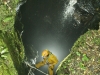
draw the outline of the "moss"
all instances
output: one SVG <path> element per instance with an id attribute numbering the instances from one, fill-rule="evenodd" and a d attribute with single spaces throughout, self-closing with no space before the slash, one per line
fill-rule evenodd
<path id="1" fill-rule="evenodd" d="M 23 69 L 25 69 L 23 65 L 23 60 L 25 55 L 24 52 L 24 47 L 22 41 L 18 39 L 17 33 L 15 32 L 14 27 L 16 12 L 16 10 L 15 9 L 19 1 L 20 0 L 0 0 L 0 75 L 25 75 L 25 70 Z"/>
<path id="2" fill-rule="evenodd" d="M 1 0 L 0 3 L 0 11 L 1 9 L 0 14 L 0 30 L 4 31 L 8 31 L 9 30 L 13 27 L 14 23 L 14 20 L 16 19 L 14 19 L 16 15 L 16 10 L 15 9 L 19 0 Z"/>
<path id="3" fill-rule="evenodd" d="M 81 35 L 79 39 L 76 41 L 71 49 L 71 51 L 69 55 L 63 60 L 57 69 L 57 75 L 67 75 L 65 74 L 70 75 L 94 75 L 98 74 L 99 75 L 100 73 L 99 65 L 100 53 L 100 29 L 98 30 L 90 30 L 83 35 Z M 67 70 L 67 72 L 63 71 L 66 70 Z"/>
<path id="4" fill-rule="evenodd" d="M 10 54 L 7 47 L 6 48 L 6 44 L 2 41 L 4 40 L 0 38 L 0 75 L 14 75 L 12 74 L 17 75 L 17 72 L 13 64 L 13 62 L 11 58 Z"/>

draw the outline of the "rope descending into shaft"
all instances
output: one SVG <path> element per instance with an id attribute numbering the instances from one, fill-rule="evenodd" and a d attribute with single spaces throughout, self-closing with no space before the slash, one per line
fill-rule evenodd
<path id="1" fill-rule="evenodd" d="M 44 72 L 40 70 L 35 67 L 31 66 L 28 62 L 25 61 L 26 66 L 27 64 L 32 70 L 33 68 L 46 75 L 49 75 Z"/>

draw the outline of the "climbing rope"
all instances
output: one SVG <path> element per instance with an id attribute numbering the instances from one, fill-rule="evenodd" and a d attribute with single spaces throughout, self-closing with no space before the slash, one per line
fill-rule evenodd
<path id="1" fill-rule="evenodd" d="M 30 65 L 29 63 L 25 61 L 25 64 L 29 66 L 31 69 L 30 70 L 34 68 L 35 69 L 40 72 L 46 75 L 50 75 L 40 70 L 35 67 Z"/>

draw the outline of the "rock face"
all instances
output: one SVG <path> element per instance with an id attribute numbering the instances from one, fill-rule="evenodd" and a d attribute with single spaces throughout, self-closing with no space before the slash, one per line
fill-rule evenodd
<path id="1" fill-rule="evenodd" d="M 98 30 L 90 30 L 83 35 L 81 35 L 79 39 L 75 42 L 73 48 L 72 46 L 71 51 L 69 55 L 62 61 L 57 70 L 57 75 L 99 75 L 100 73 L 100 64 L 99 66 L 100 62 L 100 29 Z"/>
<path id="2" fill-rule="evenodd" d="M 95 24 L 95 25 L 98 25 L 98 23 L 99 21 L 98 20 L 100 19 L 100 17 L 99 17 L 100 14 L 99 13 L 100 12 L 100 8 L 99 7 L 100 7 L 100 4 L 98 4 L 98 1 L 100 3 L 100 1 L 99 0 L 93 1 L 93 0 L 84 0 L 83 2 L 82 0 L 78 0 L 75 6 L 76 9 L 75 9 L 75 13 L 73 14 L 74 18 L 77 21 L 77 24 L 79 22 L 80 24 L 82 24 L 82 25 L 86 25 L 86 27 L 88 27 L 91 28 Z M 95 29 L 95 26 L 94 29 Z M 93 23 L 95 23 L 93 24 Z"/>

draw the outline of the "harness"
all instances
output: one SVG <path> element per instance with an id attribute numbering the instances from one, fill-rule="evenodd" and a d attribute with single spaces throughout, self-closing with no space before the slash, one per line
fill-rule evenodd
<path id="1" fill-rule="evenodd" d="M 46 59 L 46 63 L 45 64 L 49 65 L 48 58 L 52 55 L 51 51 L 50 53 Z"/>

